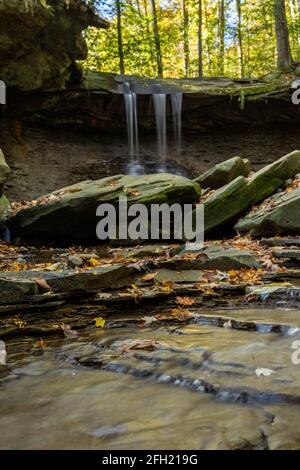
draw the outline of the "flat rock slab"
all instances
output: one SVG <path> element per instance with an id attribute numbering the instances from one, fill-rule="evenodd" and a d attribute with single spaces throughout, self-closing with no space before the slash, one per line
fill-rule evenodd
<path id="1" fill-rule="evenodd" d="M 52 193 L 44 197 L 34 205 L 23 209 L 12 215 L 8 221 L 11 232 L 15 235 L 32 240 L 64 241 L 91 242 L 99 241 L 96 235 L 96 228 L 100 218 L 95 215 L 100 204 L 111 204 L 118 209 L 119 197 L 126 198 L 129 206 L 135 203 L 144 204 L 147 208 L 152 204 L 175 203 L 186 204 L 192 204 L 199 198 L 201 191 L 200 185 L 184 177 L 164 173 L 143 176 L 130 176 L 118 175 L 94 181 L 85 181 Z M 117 219 L 113 225 L 118 225 Z"/>
<path id="2" fill-rule="evenodd" d="M 155 280 L 159 282 L 170 281 L 176 283 L 196 283 L 200 282 L 203 278 L 203 272 L 199 270 L 188 270 L 176 271 L 168 269 L 160 269 L 155 276 Z"/>
<path id="3" fill-rule="evenodd" d="M 12 275 L 6 275 L 5 273 L 1 273 L 0 278 L 0 304 L 19 302 L 24 296 L 33 295 L 37 294 L 38 290 L 38 286 L 33 280 L 27 279 L 18 279 Z"/>
<path id="4" fill-rule="evenodd" d="M 253 254 L 247 250 L 240 250 L 232 248 L 227 249 L 217 246 L 211 246 L 195 252 L 198 257 L 194 259 L 185 258 L 185 255 L 189 254 L 193 254 L 193 252 L 183 250 L 179 255 L 169 260 L 161 262 L 159 265 L 169 269 L 182 270 L 196 269 L 209 270 L 216 270 L 227 271 L 241 269 L 246 269 L 259 268 L 259 263 Z"/>
<path id="5" fill-rule="evenodd" d="M 270 239 L 265 239 L 261 240 L 261 244 L 262 244 L 269 247 L 299 247 L 300 249 L 300 238 L 268 238 Z"/>
<path id="6" fill-rule="evenodd" d="M 287 302 L 298 303 L 300 300 L 300 288 L 288 283 L 282 284 L 278 283 L 278 284 L 269 285 L 265 286 L 249 287 L 248 291 L 248 295 L 254 300 L 261 302 L 277 301 L 282 302 Z"/>
<path id="7" fill-rule="evenodd" d="M 268 204 L 263 204 L 255 211 L 250 212 L 247 216 L 242 219 L 236 224 L 235 229 L 240 233 L 248 233 L 252 236 L 254 236 L 290 235 L 300 234 L 300 187 L 291 192 L 281 194 L 273 197 Z"/>
<path id="8" fill-rule="evenodd" d="M 281 259 L 300 260 L 300 248 L 299 250 L 285 249 L 287 250 L 283 250 L 273 251 L 272 253 L 274 257 Z"/>
<path id="9" fill-rule="evenodd" d="M 37 271 L 26 271 L 2 273 L 0 279 L 0 303 L 13 303 L 27 296 L 37 294 L 39 285 L 35 280 L 45 280 L 51 291 L 59 293 L 62 292 L 89 292 L 99 290 L 105 288 L 107 289 L 120 287 L 125 284 L 130 285 L 134 276 L 141 272 L 133 265 L 130 266 L 118 265 L 112 266 L 104 266 L 88 271 L 76 273 L 69 271 L 61 272 Z"/>

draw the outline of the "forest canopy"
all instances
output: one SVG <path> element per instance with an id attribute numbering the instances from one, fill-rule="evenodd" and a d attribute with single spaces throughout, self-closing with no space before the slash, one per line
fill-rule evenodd
<path id="1" fill-rule="evenodd" d="M 109 20 L 110 26 L 109 30 L 87 29 L 86 36 L 89 48 L 89 56 L 84 65 L 91 69 L 104 72 L 121 73 L 154 77 L 189 77 L 208 76 L 255 77 L 269 72 L 277 66 L 289 65 L 293 62 L 300 62 L 300 0 L 140 0 L 92 0 L 101 16 Z"/>

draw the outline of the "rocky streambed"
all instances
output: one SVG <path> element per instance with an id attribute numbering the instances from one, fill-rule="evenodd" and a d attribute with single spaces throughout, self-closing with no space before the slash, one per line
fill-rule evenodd
<path id="1" fill-rule="evenodd" d="M 0 412 L 1 446 L 9 449 L 44 448 L 136 449 L 140 448 L 247 449 L 299 449 L 300 437 L 297 425 L 300 402 L 299 386 L 300 326 L 299 313 L 300 291 L 299 187 L 300 153 L 295 151 L 254 173 L 248 160 L 236 157 L 214 167 L 194 180 L 170 174 L 156 174 L 138 177 L 119 175 L 96 181 L 82 182 L 28 202 L 20 202 L 3 211 L 2 228 L 13 238 L 0 246 Z M 129 240 L 126 246 L 117 240 L 112 244 L 95 243 L 96 207 L 103 201 L 115 204 L 125 194 L 130 204 L 175 203 L 204 204 L 206 241 L 202 248 L 192 252 L 186 245 L 169 240 L 159 244 Z"/>
<path id="2" fill-rule="evenodd" d="M 1 268 L 0 345 L 7 351 L 6 365 L 1 365 L 0 407 L 1 447 L 16 449 L 88 448 L 93 449 L 185 448 L 202 449 L 298 449 L 300 444 L 298 421 L 300 401 L 298 364 L 300 333 L 299 305 L 300 291 L 299 238 L 275 238 L 258 241 L 248 238 L 237 237 L 227 241 L 208 243 L 200 253 L 190 253 L 178 245 L 156 245 L 127 248 L 100 247 L 91 252 L 91 248 L 41 249 L 1 245 Z"/>

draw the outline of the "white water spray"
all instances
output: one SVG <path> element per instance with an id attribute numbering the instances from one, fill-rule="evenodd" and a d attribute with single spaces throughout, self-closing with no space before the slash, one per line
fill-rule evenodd
<path id="1" fill-rule="evenodd" d="M 156 94 L 153 94 L 153 99 L 155 115 L 156 123 L 157 134 L 158 146 L 158 152 L 161 162 L 162 166 L 162 170 L 165 170 L 166 159 L 167 147 L 166 124 L 166 113 L 167 95 L 164 93 L 160 93 Z"/>
<path id="2" fill-rule="evenodd" d="M 174 132 L 177 149 L 177 152 L 180 153 L 181 147 L 182 122 L 182 112 L 183 94 L 181 93 L 171 94 L 172 112 L 173 116 Z"/>
<path id="3" fill-rule="evenodd" d="M 126 113 L 127 129 L 128 135 L 129 153 L 132 158 L 138 156 L 139 152 L 139 142 L 138 129 L 137 106 L 137 99 L 136 94 L 131 90 L 130 83 L 126 82 L 123 85 Z"/>

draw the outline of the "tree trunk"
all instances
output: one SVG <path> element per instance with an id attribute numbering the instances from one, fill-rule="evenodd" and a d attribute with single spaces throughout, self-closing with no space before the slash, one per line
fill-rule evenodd
<path id="1" fill-rule="evenodd" d="M 212 72 L 212 57 L 210 43 L 208 34 L 206 34 L 206 44 L 208 60 L 208 65 L 209 73 L 211 76 Z M 208 32 L 209 30 L 208 15 L 209 17 L 207 0 L 203 0 L 204 4 L 205 18 L 205 23 L 206 31 Z"/>
<path id="2" fill-rule="evenodd" d="M 298 9 L 299 15 L 300 17 L 300 0 L 297 0 Z"/>
<path id="3" fill-rule="evenodd" d="M 219 57 L 218 72 L 220 76 L 224 76 L 224 65 L 225 43 L 225 0 L 219 0 L 219 32 L 218 36 L 219 36 L 218 40 L 219 44 Z"/>
<path id="4" fill-rule="evenodd" d="M 117 24 L 118 42 L 119 62 L 120 73 L 125 75 L 124 55 L 123 45 L 122 34 L 122 25 L 121 8 L 121 4 L 120 0 L 116 0 L 117 18 Z"/>
<path id="5" fill-rule="evenodd" d="M 199 77 L 203 77 L 203 43 L 202 39 L 203 27 L 203 23 L 202 4 L 202 0 L 198 0 L 198 73 Z"/>
<path id="6" fill-rule="evenodd" d="M 240 75 L 243 79 L 245 74 L 244 71 L 244 57 L 243 46 L 242 25 L 242 15 L 241 4 L 241 0 L 236 0 L 237 13 L 238 19 L 238 30 L 237 28 L 238 36 L 238 47 L 239 57 Z"/>
<path id="7" fill-rule="evenodd" d="M 155 46 L 156 54 L 157 70 L 158 76 L 159 78 L 163 78 L 163 67 L 161 50 L 160 39 L 158 24 L 157 18 L 157 14 L 155 0 L 150 0 L 151 4 L 152 12 L 152 17 L 153 29 Z"/>
<path id="8" fill-rule="evenodd" d="M 276 36 L 277 54 L 277 64 L 278 68 L 283 68 L 288 67 L 292 65 L 292 59 L 290 46 L 285 5 L 285 0 L 273 0 L 275 1 L 274 5 L 275 23 Z"/>
<path id="9" fill-rule="evenodd" d="M 182 7 L 183 29 L 183 44 L 184 48 L 185 70 L 185 77 L 189 77 L 190 73 L 190 66 L 189 45 L 189 14 L 187 4 L 187 0 L 182 0 Z"/>

